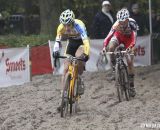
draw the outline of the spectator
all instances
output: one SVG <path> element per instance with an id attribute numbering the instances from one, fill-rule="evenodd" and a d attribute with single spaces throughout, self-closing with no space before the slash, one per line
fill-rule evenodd
<path id="1" fill-rule="evenodd" d="M 102 10 L 95 15 L 92 26 L 91 27 L 91 38 L 100 39 L 104 39 L 110 30 L 114 21 L 114 20 L 111 10 L 111 5 L 109 1 L 103 1 L 102 6 Z"/>
<path id="2" fill-rule="evenodd" d="M 156 20 L 156 24 L 155 33 L 160 33 L 160 14 L 157 14 Z"/>
<path id="3" fill-rule="evenodd" d="M 134 3 L 131 8 L 132 9 L 130 13 L 130 17 L 134 19 L 137 23 L 139 27 L 139 30 L 137 34 L 139 36 L 141 36 L 145 34 L 145 30 L 147 27 L 147 19 L 145 15 L 140 12 L 139 8 L 139 4 L 138 3 Z"/>
<path id="4" fill-rule="evenodd" d="M 158 33 L 160 30 L 159 28 L 160 24 L 160 20 L 158 14 L 157 16 L 155 10 L 153 10 L 151 11 L 152 21 L 152 32 L 154 33 Z M 150 29 L 149 18 L 148 16 L 147 24 L 148 22 L 147 27 L 149 31 Z"/>

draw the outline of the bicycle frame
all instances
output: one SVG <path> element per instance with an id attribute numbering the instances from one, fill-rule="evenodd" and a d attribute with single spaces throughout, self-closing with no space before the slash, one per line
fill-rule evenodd
<path id="1" fill-rule="evenodd" d="M 61 117 L 65 117 L 63 116 L 66 115 L 68 110 L 68 106 L 70 103 L 70 114 L 72 114 L 72 109 L 75 108 L 75 112 L 77 112 L 77 106 L 78 100 L 80 97 L 81 96 L 77 93 L 78 87 L 77 89 L 78 85 L 78 60 L 82 60 L 82 59 L 74 57 L 59 56 L 59 58 L 68 58 L 69 62 L 67 74 L 65 76 L 65 81 L 63 91 L 61 106 Z M 63 108 L 64 103 L 67 103 L 67 106 L 66 104 Z M 77 80 L 77 86 L 75 86 L 76 82 Z M 66 98 L 67 98 L 67 101 L 63 100 Z M 64 94 L 67 92 L 67 95 Z M 73 104 L 74 102 L 74 106 L 73 108 Z M 66 88 L 67 83 L 68 85 Z"/>
<path id="2" fill-rule="evenodd" d="M 69 96 L 70 99 L 71 97 L 70 96 L 73 95 L 74 90 L 75 82 L 78 77 L 78 66 L 77 61 L 74 60 L 74 61 L 70 63 L 68 68 L 68 72 L 71 76 L 70 87 Z"/>

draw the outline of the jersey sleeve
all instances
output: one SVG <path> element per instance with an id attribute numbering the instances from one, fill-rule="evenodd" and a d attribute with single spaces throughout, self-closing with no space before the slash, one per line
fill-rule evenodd
<path id="1" fill-rule="evenodd" d="M 130 18 L 129 19 L 129 23 L 131 27 L 132 30 L 136 32 L 139 30 L 139 27 L 137 23 L 134 19 Z"/>
<path id="2" fill-rule="evenodd" d="M 116 21 L 111 28 L 111 29 L 107 36 L 104 40 L 103 47 L 107 47 L 109 43 L 110 40 L 114 34 L 117 29 L 118 25 L 118 22 Z"/>
<path id="3" fill-rule="evenodd" d="M 65 32 L 64 25 L 62 24 L 60 24 L 57 29 L 57 34 L 55 40 L 55 41 L 60 42 L 63 34 Z"/>
<path id="4" fill-rule="evenodd" d="M 84 45 L 84 53 L 87 55 L 89 55 L 90 49 L 90 42 L 88 37 L 87 34 L 86 28 L 83 22 L 79 22 L 79 24 L 76 23 L 75 25 L 75 29 L 79 32 Z"/>
<path id="5" fill-rule="evenodd" d="M 132 41 L 130 47 L 134 47 L 136 43 L 137 32 L 139 29 L 139 27 L 135 20 L 131 18 L 129 18 L 130 25 L 132 30 L 133 30 L 132 39 Z"/>
<path id="6" fill-rule="evenodd" d="M 105 37 L 103 46 L 106 47 L 108 46 L 109 42 L 113 35 L 115 31 L 116 30 L 112 27 L 106 38 Z"/>

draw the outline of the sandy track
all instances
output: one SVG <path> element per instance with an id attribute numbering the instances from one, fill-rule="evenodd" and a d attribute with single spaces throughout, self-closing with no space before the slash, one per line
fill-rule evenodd
<path id="1" fill-rule="evenodd" d="M 106 80 L 109 76 L 109 72 L 88 72 L 84 73 L 85 86 L 86 86 L 85 94 L 82 97 L 79 103 L 81 110 L 78 114 L 71 117 L 67 117 L 66 119 L 60 118 L 59 112 L 57 113 L 56 109 L 60 102 L 60 91 L 61 89 L 59 84 L 60 80 L 60 76 L 46 75 L 34 76 L 32 82 L 25 84 L 21 86 L 15 86 L 7 88 L 0 88 L 0 130 L 149 130 L 152 128 L 142 128 L 145 123 L 150 123 L 160 125 L 160 82 L 159 78 L 160 74 L 160 65 L 155 66 L 145 67 L 138 67 L 136 70 L 136 88 L 137 94 L 135 98 L 130 101 L 126 101 L 119 103 L 115 93 L 114 82 L 110 82 Z"/>

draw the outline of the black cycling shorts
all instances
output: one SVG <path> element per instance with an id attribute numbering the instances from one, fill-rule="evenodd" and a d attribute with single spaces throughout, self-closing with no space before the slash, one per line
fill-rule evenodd
<path id="1" fill-rule="evenodd" d="M 69 39 L 69 42 L 66 48 L 66 54 L 69 54 L 75 57 L 75 54 L 80 45 L 83 45 L 83 43 L 82 39 Z"/>

